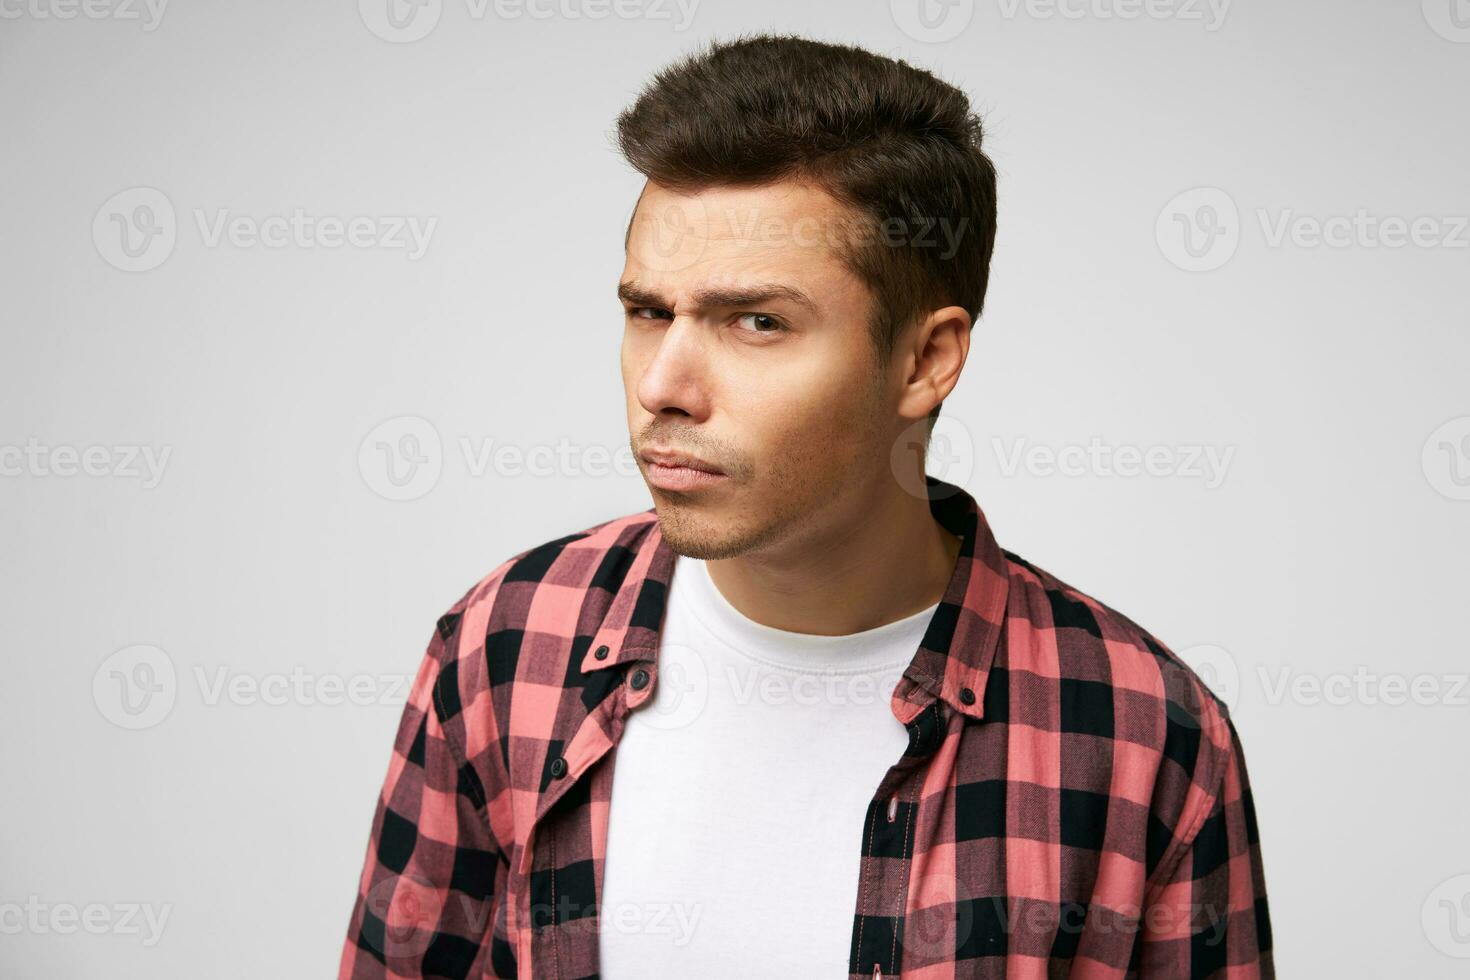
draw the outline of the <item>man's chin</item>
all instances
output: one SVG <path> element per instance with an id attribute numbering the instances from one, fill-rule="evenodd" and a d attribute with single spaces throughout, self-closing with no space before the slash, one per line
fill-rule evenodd
<path id="1" fill-rule="evenodd" d="M 701 560 L 718 560 L 735 557 L 748 551 L 751 544 L 747 536 L 734 531 L 719 515 L 700 505 L 701 502 L 670 498 L 683 496 L 654 491 L 654 499 L 661 535 L 676 555 Z"/>

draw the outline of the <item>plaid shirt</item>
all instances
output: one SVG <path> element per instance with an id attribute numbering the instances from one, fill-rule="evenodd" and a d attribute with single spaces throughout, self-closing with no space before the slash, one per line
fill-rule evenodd
<path id="1" fill-rule="evenodd" d="M 951 580 L 919 648 L 892 694 L 891 708 L 911 736 L 866 809 L 863 838 L 852 842 L 860 870 L 850 945 L 849 978 L 1272 978 L 1271 940 L 1256 823 L 1240 742 L 1224 707 L 1166 647 L 1128 619 L 997 545 L 977 504 L 964 490 L 929 477 L 932 513 L 963 545 Z M 377 809 L 340 967 L 340 978 L 427 977 L 588 978 L 598 976 L 599 908 L 615 750 L 629 714 L 650 700 L 658 681 L 659 634 L 675 558 L 651 508 L 521 552 L 478 583 L 439 620 L 405 708 Z M 744 951 L 753 976 L 783 976 L 782 964 L 762 962 L 760 935 Z"/>

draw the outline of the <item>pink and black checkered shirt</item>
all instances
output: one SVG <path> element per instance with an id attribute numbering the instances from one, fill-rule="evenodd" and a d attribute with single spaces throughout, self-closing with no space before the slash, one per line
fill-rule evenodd
<path id="1" fill-rule="evenodd" d="M 851 845 L 861 870 L 852 921 L 849 978 L 1272 978 L 1271 939 L 1256 822 L 1240 741 L 1225 708 L 1169 649 L 1125 617 L 998 546 L 978 505 L 963 489 L 928 477 L 932 513 L 963 545 L 950 583 L 890 703 L 911 738 L 868 804 L 863 835 Z M 377 809 L 339 971 L 342 980 L 393 977 L 593 978 L 599 975 L 599 915 L 613 767 L 628 715 L 650 700 L 658 682 L 660 629 L 675 558 L 650 508 L 514 555 L 477 584 L 439 620 L 406 705 Z M 783 964 L 762 959 L 762 937 L 752 933 L 738 960 L 751 977 L 786 977 Z"/>

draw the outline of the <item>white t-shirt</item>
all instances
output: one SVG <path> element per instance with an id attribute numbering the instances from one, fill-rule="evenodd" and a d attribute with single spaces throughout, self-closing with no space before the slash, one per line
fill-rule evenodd
<path id="1" fill-rule="evenodd" d="M 729 604 L 713 582 L 703 561 L 678 556 L 661 634 L 658 684 L 654 699 L 630 715 L 614 759 L 601 920 L 601 976 L 609 980 L 691 977 L 706 980 L 776 976 L 811 978 L 846 976 L 856 902 L 864 817 L 882 779 L 907 749 L 908 735 L 889 707 L 892 691 L 916 652 L 936 606 L 869 631 L 838 637 L 788 632 L 753 622 Z"/>

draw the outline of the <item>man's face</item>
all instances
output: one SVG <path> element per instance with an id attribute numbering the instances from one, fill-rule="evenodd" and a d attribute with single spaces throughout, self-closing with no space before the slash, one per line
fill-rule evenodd
<path id="1" fill-rule="evenodd" d="M 823 515 L 834 515 L 887 471 L 888 449 L 897 429 L 894 388 L 880 367 L 868 333 L 873 296 L 842 260 L 839 249 L 850 212 L 838 201 L 812 186 L 785 181 L 757 187 L 718 187 L 682 194 L 649 182 L 634 213 L 619 293 L 626 312 L 621 358 L 632 447 L 653 497 L 662 532 L 677 553 L 705 559 L 729 558 L 822 528 Z M 643 455 L 661 450 L 685 455 L 720 471 L 716 476 L 656 465 Z"/>

